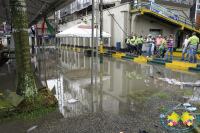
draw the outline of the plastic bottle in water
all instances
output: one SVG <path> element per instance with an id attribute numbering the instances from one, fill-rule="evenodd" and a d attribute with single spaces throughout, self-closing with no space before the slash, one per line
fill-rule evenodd
<path id="1" fill-rule="evenodd" d="M 36 126 L 38 125 L 34 126 L 28 129 L 27 132 L 28 133 L 38 127 Z"/>

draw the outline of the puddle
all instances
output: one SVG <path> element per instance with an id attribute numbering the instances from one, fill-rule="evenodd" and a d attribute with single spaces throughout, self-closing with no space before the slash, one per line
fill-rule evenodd
<path id="1" fill-rule="evenodd" d="M 154 67 L 145 63 L 139 63 L 124 60 L 123 62 L 109 57 L 104 57 L 103 64 L 98 63 L 98 75 L 95 75 L 95 69 L 96 65 L 94 63 L 94 81 L 95 85 L 90 85 L 91 81 L 91 57 L 84 56 L 83 53 L 78 53 L 73 51 L 61 50 L 58 51 L 54 50 L 50 51 L 45 51 L 45 58 L 42 54 L 38 54 L 32 57 L 32 64 L 35 74 L 40 80 L 43 85 L 46 86 L 45 78 L 47 80 L 47 84 L 51 91 L 55 85 L 54 94 L 58 100 L 59 110 L 62 115 L 66 120 L 74 117 L 78 118 L 82 115 L 86 115 L 89 113 L 106 113 L 117 117 L 123 115 L 128 115 L 134 118 L 129 121 L 139 120 L 144 123 L 143 119 L 149 119 L 146 121 L 157 120 L 156 124 L 160 123 L 160 116 L 162 108 L 156 109 L 159 107 L 167 108 L 168 107 L 174 106 L 181 102 L 191 101 L 192 102 L 199 102 L 200 98 L 200 92 L 198 87 L 177 86 L 166 83 L 150 76 L 161 78 L 166 77 L 175 79 L 182 82 L 193 82 L 198 80 L 199 76 L 198 74 L 192 72 L 169 69 L 162 66 L 156 66 L 157 69 L 163 73 L 163 75 L 159 75 Z M 81 101 L 72 105 L 66 102 L 70 99 L 76 99 Z M 166 94 L 168 98 L 162 98 L 162 95 L 158 96 L 158 94 Z M 162 129 L 160 124 L 160 131 L 165 130 L 163 126 Z M 5 76 L 1 74 L 1 69 L 0 72 L 0 77 Z M 148 125 L 148 129 L 152 126 Z M 188 98 L 181 98 L 184 96 Z M 152 116 L 148 116 L 151 114 L 152 112 Z"/>

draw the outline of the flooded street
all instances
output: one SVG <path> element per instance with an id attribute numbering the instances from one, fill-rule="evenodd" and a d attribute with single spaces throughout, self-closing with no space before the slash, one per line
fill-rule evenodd
<path id="1" fill-rule="evenodd" d="M 33 56 L 31 60 L 36 79 L 37 87 L 47 86 L 56 97 L 58 100 L 58 110 L 34 121 L 29 124 L 25 124 L 24 129 L 18 127 L 17 122 L 12 122 L 13 130 L 7 128 L 10 122 L 4 122 L 0 128 L 4 132 L 26 132 L 27 129 L 35 125 L 39 126 L 32 132 L 105 132 L 137 132 L 140 130 L 144 130 L 153 133 L 171 132 L 164 127 L 161 122 L 160 116 L 167 108 L 178 105 L 180 103 L 189 102 L 194 104 L 199 102 L 200 94 L 199 88 L 195 87 L 175 85 L 171 85 L 158 79 L 159 78 L 172 78 L 182 82 L 194 82 L 199 80 L 199 74 L 192 72 L 166 68 L 162 66 L 155 66 L 156 70 L 151 64 L 143 63 L 139 63 L 129 60 L 121 60 L 110 57 L 104 57 L 103 64 L 98 63 L 98 74 L 96 77 L 94 69 L 94 85 L 91 85 L 91 57 L 84 56 L 84 54 L 72 51 L 55 49 L 45 50 L 44 54 L 40 53 Z M 2 67 L 0 71 L 0 77 L 4 79 L 9 76 L 13 79 L 13 83 L 9 85 L 9 89 L 13 89 L 15 77 L 14 72 L 15 68 L 11 69 L 9 68 L 13 65 L 14 59 L 11 64 L 7 64 Z M 66 102 L 71 99 L 75 99 L 79 102 L 72 104 Z M 8 84 L 1 80 L 1 83 L 7 90 Z M 4 69 L 8 70 L 11 73 L 3 74 Z M 156 68 L 164 74 L 161 75 L 158 74 Z M 162 97 L 163 93 L 167 97 Z M 19 122 L 20 124 L 28 122 Z M 97 66 L 94 63 L 94 68 Z"/>

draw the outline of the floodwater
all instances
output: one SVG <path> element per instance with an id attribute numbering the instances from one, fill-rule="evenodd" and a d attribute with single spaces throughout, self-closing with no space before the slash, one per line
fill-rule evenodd
<path id="1" fill-rule="evenodd" d="M 198 73 L 167 68 L 155 65 L 156 69 L 148 63 L 140 63 L 128 60 L 115 59 L 111 57 L 103 57 L 103 64 L 98 63 L 93 65 L 94 69 L 94 85 L 91 85 L 91 57 L 83 56 L 85 54 L 72 51 L 57 49 L 47 49 L 42 53 L 36 53 L 31 59 L 32 66 L 37 80 L 37 87 L 48 86 L 58 100 L 60 114 L 58 113 L 53 115 L 59 115 L 59 119 L 66 119 L 80 116 L 81 115 L 89 113 L 102 112 L 108 112 L 115 116 L 123 114 L 123 115 L 135 113 L 139 113 L 144 116 L 150 114 L 147 110 L 151 110 L 154 106 L 158 106 L 162 105 L 162 99 L 158 105 L 152 101 L 148 99 L 147 102 L 131 99 L 129 96 L 133 94 L 141 93 L 145 93 L 150 90 L 152 94 L 147 98 L 155 98 L 157 94 L 166 93 L 170 92 L 170 94 L 177 93 L 183 96 L 188 96 L 187 100 L 175 97 L 172 98 L 173 102 L 168 101 L 168 106 L 176 106 L 172 104 L 183 102 L 198 102 L 200 97 L 200 92 L 198 88 L 194 87 L 189 87 L 170 85 L 159 80 L 154 77 L 167 78 L 172 78 L 182 82 L 193 82 L 197 81 L 199 77 Z M 0 70 L 0 77 L 9 75 L 10 74 L 4 75 L 5 69 L 11 72 L 10 77 L 11 75 L 13 83 L 8 87 L 13 89 L 15 82 L 15 76 L 12 71 L 14 71 L 13 64 L 14 60 L 12 60 L 10 64 L 5 64 Z M 66 102 L 71 99 L 76 99 L 81 101 L 74 104 L 72 104 Z M 164 74 L 159 75 L 156 70 L 160 71 Z M 37 121 L 37 125 L 42 125 L 41 121 Z M 161 112 L 154 115 L 160 116 Z M 155 118 L 160 121 L 159 117 Z M 1 85 L 4 82 L 0 81 Z M 96 73 L 96 67 L 97 69 L 97 76 Z M 163 126 L 161 131 L 164 130 Z M 146 112 L 148 114 L 142 114 Z M 48 118 L 46 121 L 50 121 Z"/>

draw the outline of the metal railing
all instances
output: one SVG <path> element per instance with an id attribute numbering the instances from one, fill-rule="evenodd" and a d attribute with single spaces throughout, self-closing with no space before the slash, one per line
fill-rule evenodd
<path id="1" fill-rule="evenodd" d="M 195 29 L 198 30 L 200 30 L 200 24 L 195 22 L 194 21 L 189 19 L 189 18 L 179 15 L 177 22 L 179 22 L 185 25 Z M 136 9 L 149 9 L 150 11 L 151 3 L 152 2 L 138 2 L 140 3 L 136 2 L 138 3 L 131 2 L 131 6 L 130 4 L 131 8 L 131 10 Z"/>

